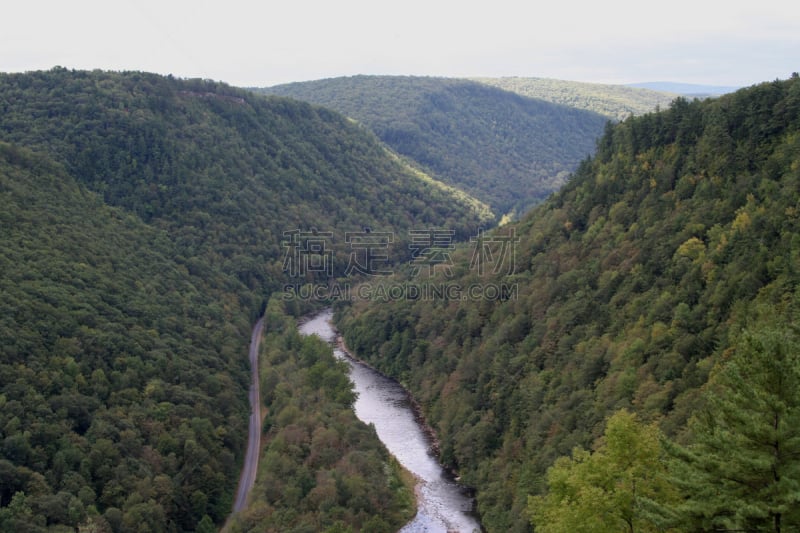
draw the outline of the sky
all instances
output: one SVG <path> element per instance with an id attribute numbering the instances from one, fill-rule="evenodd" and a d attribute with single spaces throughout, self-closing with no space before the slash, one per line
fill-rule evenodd
<path id="1" fill-rule="evenodd" d="M 5 2 L 0 20 L 0 72 L 22 72 L 59 66 L 76 69 L 139 70 L 190 78 L 206 78 L 248 87 L 360 74 L 385 74 L 466 77 L 524 76 L 604 83 L 667 81 L 740 87 L 787 77 L 800 69 L 800 2 L 781 0 L 672 0 L 655 4 L 641 0 L 541 1 L 406 0 L 392 3 L 376 0 L 264 0 L 257 2 L 238 0 L 69 0 L 28 0 Z"/>

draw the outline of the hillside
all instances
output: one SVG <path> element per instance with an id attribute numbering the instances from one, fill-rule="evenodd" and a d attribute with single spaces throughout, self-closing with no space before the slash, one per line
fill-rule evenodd
<path id="1" fill-rule="evenodd" d="M 247 435 L 249 370 L 246 347 L 252 322 L 278 287 L 342 274 L 352 251 L 344 232 L 376 228 L 397 235 L 386 254 L 389 262 L 407 256 L 409 229 L 449 226 L 459 237 L 473 234 L 485 221 L 486 207 L 403 165 L 371 135 L 334 112 L 278 97 L 268 98 L 209 81 L 180 80 L 143 73 L 53 71 L 0 76 L 0 352 L 0 526 L 1 530 L 72 531 L 79 526 L 114 532 L 207 530 L 222 523 L 229 512 Z M 387 459 L 371 436 L 349 444 L 354 453 L 370 451 L 369 479 L 356 468 L 348 471 L 362 483 L 389 483 L 386 472 L 373 466 Z M 337 430 L 358 434 L 368 429 L 352 417 L 337 419 Z M 345 371 L 333 365 L 325 371 L 328 381 L 339 387 Z M 362 507 L 353 524 L 365 522 L 379 512 Z"/>
<path id="2" fill-rule="evenodd" d="M 273 298 L 267 311 L 267 326 L 261 358 L 262 394 L 269 409 L 264 422 L 270 429 L 264 440 L 258 482 L 247 510 L 234 517 L 225 532 L 230 533 L 277 531 L 368 531 L 378 533 L 396 532 L 413 517 L 416 511 L 413 479 L 404 486 L 404 473 L 379 440 L 375 428 L 359 422 L 353 409 L 356 397 L 344 362 L 336 359 L 329 344 L 314 336 L 300 336 L 297 327 L 297 320 L 287 315 L 281 302 Z"/>
<path id="3" fill-rule="evenodd" d="M 516 93 L 528 97 L 586 110 L 601 114 L 615 121 L 620 121 L 632 115 L 640 115 L 654 111 L 657 107 L 666 108 L 674 98 L 678 96 L 678 91 L 657 90 L 653 88 L 579 82 L 542 78 L 512 77 L 500 78 L 474 78 L 475 81 Z"/>
<path id="4" fill-rule="evenodd" d="M 337 248 L 334 266 L 343 271 L 348 261 L 342 233 L 369 227 L 395 230 L 401 240 L 406 229 L 436 225 L 453 228 L 461 237 L 471 236 L 487 214 L 484 208 L 464 195 L 455 199 L 451 190 L 408 169 L 385 151 L 375 138 L 336 113 L 283 98 L 265 98 L 215 82 L 199 80 L 179 80 L 141 73 L 72 72 L 57 70 L 19 75 L 0 75 L 0 139 L 49 154 L 88 188 L 100 192 L 107 203 L 125 208 L 147 222 L 166 230 L 179 245 L 178 253 L 188 259 L 198 254 L 213 258 L 215 265 L 236 275 L 251 288 L 275 287 L 283 272 L 284 232 L 293 230 L 335 232 L 330 246 Z"/>
<path id="5" fill-rule="evenodd" d="M 76 183 L 58 164 L 7 144 L 0 144 L 0 195 L 3 204 L 0 238 L 1 274 L 0 352 L 1 506 L 8 506 L 15 494 L 25 493 L 24 506 L 43 523 L 76 525 L 85 520 L 90 509 L 100 510 L 111 523 L 166 525 L 190 529 L 206 514 L 217 520 L 227 514 L 237 476 L 236 457 L 244 445 L 248 407 L 243 394 L 249 381 L 241 357 L 250 322 L 242 307 L 251 302 L 232 300 L 222 276 L 193 277 L 173 256 L 173 245 L 162 233 L 119 208 L 111 208 Z M 134 499 L 144 481 L 154 488 Z"/>
<path id="6" fill-rule="evenodd" d="M 611 414 L 626 409 L 697 451 L 679 457 L 709 457 L 702 477 L 696 468 L 682 471 L 688 503 L 673 514 L 684 523 L 674 531 L 720 528 L 779 531 L 781 503 L 775 503 L 777 494 L 796 495 L 789 486 L 776 486 L 769 469 L 776 457 L 782 462 L 772 469 L 796 480 L 798 449 L 795 429 L 800 403 L 793 385 L 800 376 L 800 362 L 778 367 L 783 348 L 774 352 L 775 365 L 751 354 L 778 340 L 750 342 L 740 332 L 746 327 L 756 339 L 784 336 L 795 347 L 800 306 L 800 210 L 800 79 L 792 77 L 705 101 L 678 100 L 667 110 L 627 120 L 606 130 L 595 157 L 582 165 L 566 186 L 518 223 L 498 230 L 477 246 L 500 246 L 512 230 L 517 238 L 515 269 L 479 273 L 471 248 L 453 254 L 452 277 L 400 277 L 390 282 L 420 287 L 441 284 L 458 287 L 510 287 L 503 299 L 499 290 L 465 293 L 473 297 L 434 297 L 357 303 L 339 310 L 338 321 L 350 349 L 408 385 L 441 440 L 441 460 L 458 468 L 463 480 L 476 488 L 482 522 L 488 531 L 529 531 L 528 497 L 547 493 L 546 471 L 559 456 L 574 456 L 552 473 L 550 487 L 565 499 L 543 508 L 555 525 L 556 513 L 567 512 L 579 465 L 589 464 L 585 454 L 572 448 L 599 449 L 605 421 Z M 766 487 L 759 494 L 716 484 L 720 466 L 729 463 L 743 470 L 768 469 L 752 486 Z M 759 433 L 743 431 L 741 425 L 755 422 L 763 405 L 788 405 L 788 417 Z M 787 437 L 767 450 L 756 443 L 735 457 L 719 456 L 769 432 Z M 744 377 L 721 378 L 740 350 L 752 361 Z M 736 378 L 741 399 L 703 400 Z M 583 519 L 606 503 L 605 494 L 596 488 Z M 783 530 L 800 525 L 786 510 Z M 738 430 L 715 434 L 723 424 L 739 424 Z M 727 414 L 699 416 L 700 406 Z M 772 391 L 747 393 L 762 382 Z M 714 387 L 705 387 L 710 373 L 718 377 Z M 693 431 L 684 431 L 694 413 Z M 754 507 L 762 498 L 772 507 Z M 778 391 L 785 399 L 770 399 Z"/>
<path id="7" fill-rule="evenodd" d="M 364 124 L 397 153 L 406 157 L 434 176 L 465 191 L 489 204 L 498 217 L 510 212 L 522 213 L 562 185 L 581 160 L 594 151 L 596 138 L 601 134 L 605 119 L 595 114 L 527 98 L 466 80 L 438 78 L 387 76 L 355 76 L 283 85 L 258 90 L 266 93 L 288 96 L 332 108 Z"/>
<path id="8" fill-rule="evenodd" d="M 689 97 L 693 97 L 702 98 L 718 96 L 736 91 L 740 87 L 697 84 L 673 82 L 663 82 L 647 82 L 628 84 L 628 87 L 640 88 L 683 95 Z"/>

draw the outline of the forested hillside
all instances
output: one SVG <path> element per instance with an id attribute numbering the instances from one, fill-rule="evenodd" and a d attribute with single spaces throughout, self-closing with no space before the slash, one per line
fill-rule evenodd
<path id="1" fill-rule="evenodd" d="M 796 486 L 800 450 L 796 429 L 800 423 L 798 336 L 796 325 L 800 312 L 800 80 L 795 74 L 791 79 L 763 84 L 712 100 L 689 102 L 679 98 L 665 111 L 630 119 L 608 128 L 593 159 L 584 163 L 565 187 L 518 224 L 499 229 L 484 242 L 517 242 L 514 271 L 478 272 L 470 248 L 455 254 L 450 280 L 443 269 L 435 276 L 394 280 L 420 287 L 430 283 L 516 287 L 503 298 L 486 298 L 499 292 L 474 292 L 475 298 L 423 298 L 359 303 L 340 310 L 338 321 L 352 350 L 409 386 L 440 438 L 442 461 L 458 468 L 463 480 L 476 488 L 481 519 L 488 531 L 530 531 L 532 519 L 542 531 L 577 531 L 590 520 L 602 531 L 711 530 L 784 531 L 800 528 Z M 659 431 L 674 441 L 667 462 L 659 448 Z"/>
<path id="2" fill-rule="evenodd" d="M 251 506 L 229 523 L 229 533 L 275 531 L 368 531 L 374 533 L 394 533 L 412 518 L 415 512 L 413 479 L 403 480 L 404 476 L 411 477 L 383 447 L 373 427 L 359 422 L 352 407 L 356 399 L 345 362 L 336 360 L 329 344 L 315 336 L 301 336 L 294 318 L 288 316 L 279 299 L 272 299 L 267 310 L 267 328 L 261 358 L 262 393 L 269 408 L 264 424 L 268 427 L 257 484 L 254 488 Z"/>
<path id="3" fill-rule="evenodd" d="M 70 72 L 58 69 L 47 72 L 0 76 L 0 139 L 50 154 L 81 182 L 102 194 L 106 202 L 126 208 L 152 224 L 166 229 L 179 245 L 178 253 L 188 258 L 203 254 L 227 272 L 234 273 L 251 288 L 267 287 L 282 275 L 283 232 L 295 230 L 343 231 L 330 246 L 337 245 L 339 272 L 348 264 L 342 233 L 367 227 L 401 229 L 431 225 L 453 227 L 463 236 L 471 235 L 480 223 L 479 205 L 467 198 L 454 199 L 452 192 L 430 180 L 424 180 L 387 155 L 375 138 L 334 112 L 281 98 L 265 98 L 212 81 L 172 79 L 143 73 Z"/>
<path id="4" fill-rule="evenodd" d="M 246 307 L 257 305 L 257 295 L 231 293 L 222 276 L 194 276 L 174 258 L 173 245 L 164 234 L 119 208 L 107 207 L 97 195 L 83 189 L 56 163 L 6 144 L 0 144 L 0 196 L 3 205 L 0 238 L 0 337 L 3 349 L 0 359 L 0 487 L 0 523 L 10 530 L 22 523 L 32 532 L 47 524 L 77 525 L 98 514 L 117 531 L 152 526 L 153 530 L 192 529 L 206 515 L 217 521 L 230 512 L 231 492 L 238 477 L 237 458 L 245 443 L 247 368 L 242 358 L 250 325 Z"/>
<path id="5" fill-rule="evenodd" d="M 742 87 L 696 84 L 672 82 L 662 82 L 646 82 L 636 83 L 625 85 L 628 87 L 648 89 L 653 91 L 666 92 L 682 95 L 688 98 L 705 98 L 714 97 L 733 92 Z"/>
<path id="6" fill-rule="evenodd" d="M 580 161 L 592 153 L 606 120 L 597 114 L 528 98 L 466 80 L 439 78 L 389 76 L 355 76 L 283 85 L 259 90 L 267 93 L 289 96 L 335 109 L 363 123 L 396 152 L 412 160 L 434 176 L 466 191 L 489 204 L 498 216 L 514 211 L 520 214 L 558 188 Z"/>
<path id="7" fill-rule="evenodd" d="M 398 236 L 386 252 L 389 261 L 408 254 L 408 229 L 450 227 L 464 238 L 486 221 L 487 207 L 403 165 L 370 134 L 334 112 L 282 98 L 261 96 L 211 81 L 181 80 L 141 73 L 54 71 L 0 76 L 0 372 L 0 530 L 73 531 L 80 525 L 104 532 L 209 530 L 229 513 L 247 435 L 249 369 L 246 346 L 252 322 L 276 287 L 343 273 L 352 252 L 344 232 L 377 228 Z M 367 431 L 352 418 L 338 421 L 343 431 Z M 367 483 L 391 481 L 385 472 L 372 469 Z M 299 235 L 323 244 L 314 249 L 295 237 Z M 286 265 L 297 251 L 308 263 Z M 362 511 L 358 520 L 367 521 L 373 509 Z M 313 490 L 314 480 L 305 479 L 304 490 Z"/>
<path id="8" fill-rule="evenodd" d="M 657 107 L 666 108 L 678 94 L 641 87 L 580 82 L 541 78 L 513 77 L 503 77 L 499 78 L 474 78 L 475 81 L 516 93 L 521 95 L 598 113 L 616 121 L 621 121 L 632 115 L 641 115 L 655 111 Z"/>

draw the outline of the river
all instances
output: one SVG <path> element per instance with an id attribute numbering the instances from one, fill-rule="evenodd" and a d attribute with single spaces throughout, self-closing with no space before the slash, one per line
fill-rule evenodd
<path id="1" fill-rule="evenodd" d="M 334 345 L 334 354 L 349 363 L 351 380 L 358 395 L 354 407 L 357 417 L 366 423 L 373 423 L 379 438 L 400 463 L 417 478 L 417 497 L 418 513 L 412 521 L 401 529 L 401 533 L 447 533 L 451 532 L 468 533 L 481 530 L 480 525 L 471 512 L 473 501 L 467 494 L 465 489 L 454 481 L 430 452 L 431 441 L 416 419 L 408 394 L 399 384 L 349 356 L 335 345 L 337 334 L 331 323 L 332 311 L 328 309 L 312 317 L 300 325 L 300 333 L 308 335 L 315 334 Z"/>

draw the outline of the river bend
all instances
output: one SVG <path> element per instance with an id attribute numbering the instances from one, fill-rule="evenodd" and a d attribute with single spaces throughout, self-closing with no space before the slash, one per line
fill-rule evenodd
<path id="1" fill-rule="evenodd" d="M 299 326 L 301 334 L 315 334 L 334 345 L 334 355 L 350 364 L 350 376 L 358 396 L 354 406 L 357 417 L 366 423 L 374 425 L 379 438 L 400 463 L 416 477 L 418 513 L 414 519 L 402 529 L 400 533 L 470 533 L 481 530 L 480 525 L 471 512 L 474 504 L 464 488 L 454 481 L 430 452 L 431 440 L 417 421 L 407 392 L 401 385 L 364 364 L 352 358 L 335 345 L 337 334 L 331 323 L 332 311 L 329 309 L 313 316 Z"/>

